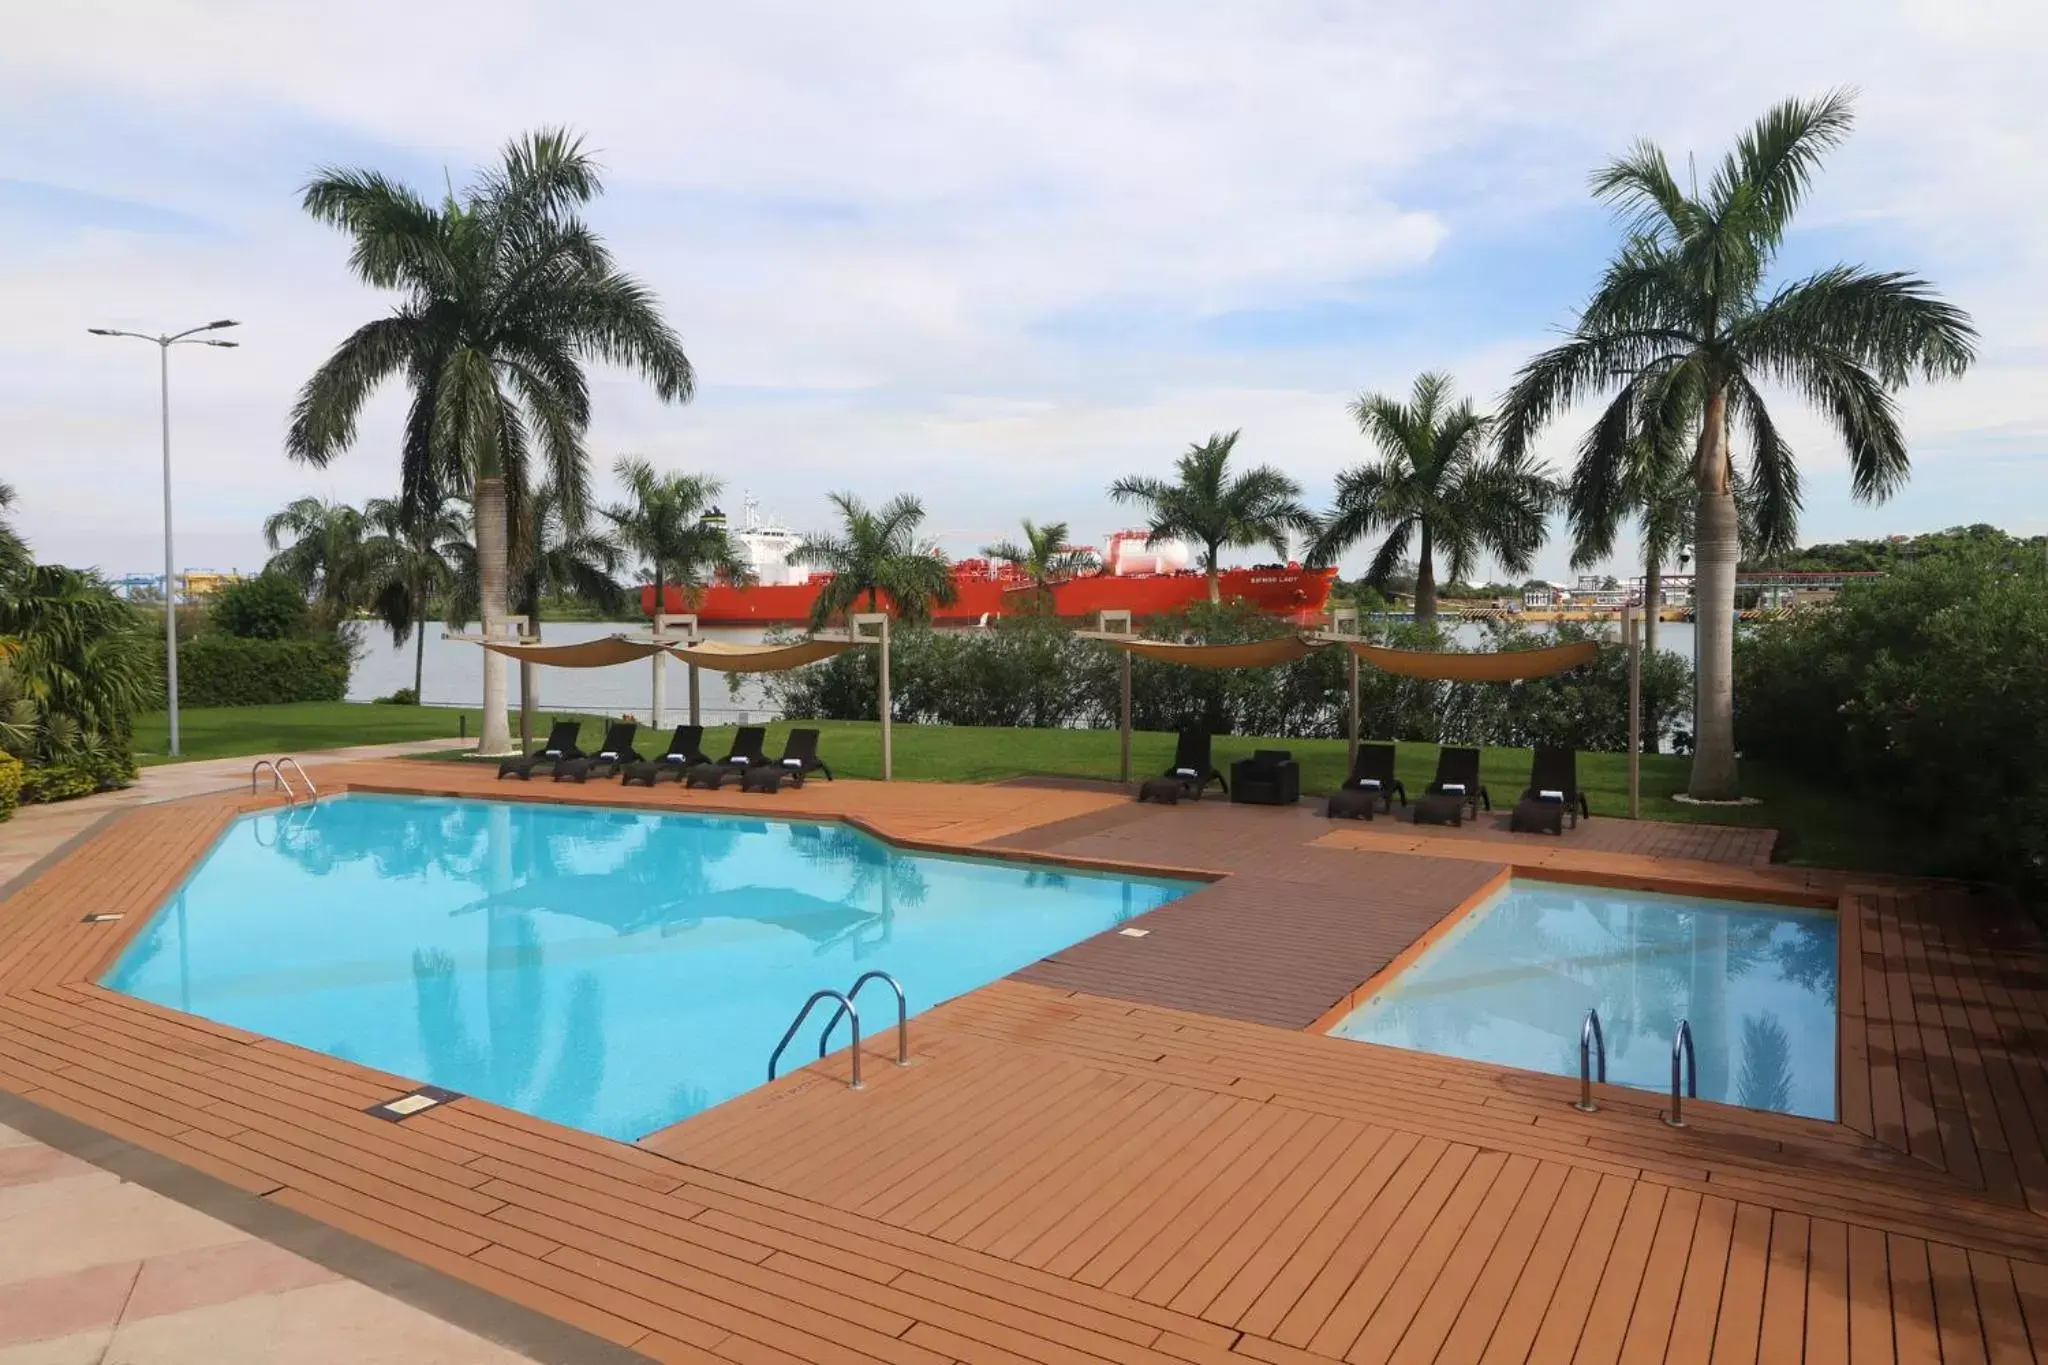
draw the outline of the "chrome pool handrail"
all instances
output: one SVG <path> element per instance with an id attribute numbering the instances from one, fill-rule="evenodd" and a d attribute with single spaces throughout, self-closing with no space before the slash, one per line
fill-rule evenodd
<path id="1" fill-rule="evenodd" d="M 898 1007 L 896 1066 L 909 1066 L 907 1035 L 907 997 L 900 983 L 888 972 L 873 970 L 861 975 L 846 992 L 846 1000 L 853 1001 L 868 982 L 879 980 L 887 984 L 895 994 Z M 833 1015 L 820 1037 L 818 1057 L 822 1058 L 827 1055 L 829 1039 L 845 1011 L 843 1007 Z"/>
<path id="2" fill-rule="evenodd" d="M 1662 1117 L 1667 1126 L 1681 1128 L 1688 1126 L 1683 1116 L 1680 1088 L 1682 1056 L 1684 1066 L 1685 1098 L 1697 1099 L 1697 1073 L 1694 1046 L 1688 1020 L 1681 1020 L 1674 1034 L 1671 1053 L 1671 1109 Z"/>
<path id="3" fill-rule="evenodd" d="M 1589 1008 L 1583 1022 L 1579 1046 L 1581 1090 L 1580 1097 L 1572 1107 L 1587 1113 L 1598 1112 L 1598 1106 L 1593 1098 L 1591 1061 L 1597 1056 L 1599 1082 L 1604 1086 L 1607 1082 L 1607 1063 L 1603 1032 L 1596 1009 Z"/>
<path id="4" fill-rule="evenodd" d="M 768 1065 L 768 1079 L 772 1082 L 776 1077 L 780 1058 L 814 1007 L 822 1000 L 830 999 L 838 1001 L 843 1011 L 849 1018 L 853 1044 L 852 1051 L 850 1088 L 857 1090 L 863 1088 L 861 1077 L 860 1023 L 858 1013 L 851 999 L 841 992 L 825 989 L 813 993 L 801 1008 L 771 1055 Z"/>
<path id="5" fill-rule="evenodd" d="M 308 774 L 294 757 L 287 755 L 278 757 L 273 765 L 273 770 L 286 782 L 287 790 L 290 789 L 288 779 L 284 779 L 283 766 L 289 764 L 304 783 L 309 795 L 317 797 L 318 793 L 317 788 Z"/>

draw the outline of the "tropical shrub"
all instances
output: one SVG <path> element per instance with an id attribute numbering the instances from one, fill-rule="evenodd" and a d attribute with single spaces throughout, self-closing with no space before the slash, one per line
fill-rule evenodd
<path id="1" fill-rule="evenodd" d="M 10 754 L 0 751 L 0 823 L 10 818 L 19 802 L 25 778 L 25 768 L 21 761 Z"/>
<path id="2" fill-rule="evenodd" d="M 215 629 L 230 636 L 247 639 L 276 640 L 300 639 L 311 631 L 311 613 L 304 589 L 281 572 L 266 572 L 259 576 L 227 585 L 211 597 L 207 621 Z"/>
<path id="3" fill-rule="evenodd" d="M 1910 839 L 1931 871 L 2001 882 L 2036 896 L 2048 894 L 2048 702 L 2038 682 L 2048 674 L 2048 575 L 2035 559 L 1986 554 L 1951 557 L 1904 566 L 1881 580 L 1847 586 L 1832 607 L 1747 632 L 1738 642 L 1736 664 L 1743 705 L 1737 713 L 1737 737 L 1746 754 L 1832 776 L 1868 800 L 1871 817 Z"/>
<path id="4" fill-rule="evenodd" d="M 246 637 L 214 632 L 180 643 L 179 656 L 181 706 L 244 706 L 306 701 L 339 701 L 345 697 L 352 661 L 351 641 L 338 635 L 301 639 Z"/>
<path id="5" fill-rule="evenodd" d="M 32 773 L 25 780 L 24 800 L 43 783 L 33 770 L 89 761 L 115 785 L 132 775 L 131 739 L 134 714 L 159 703 L 161 692 L 149 635 L 137 615 L 94 574 L 51 565 L 36 565 L 16 574 L 0 593 L 0 747 L 25 763 Z"/>

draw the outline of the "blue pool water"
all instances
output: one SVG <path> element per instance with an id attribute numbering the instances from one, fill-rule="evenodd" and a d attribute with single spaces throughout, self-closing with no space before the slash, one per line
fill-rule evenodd
<path id="1" fill-rule="evenodd" d="M 845 826 L 539 805 L 353 795 L 237 822 L 110 970 L 105 985 L 141 998 L 614 1138 L 634 1139 L 763 1083 L 768 1055 L 806 996 L 823 986 L 843 990 L 869 968 L 893 973 L 918 1012 L 1188 893 L 1195 883 L 1090 874 L 1013 862 L 904 853 Z M 860 996 L 868 1032 L 894 1027 L 894 999 L 878 984 Z M 786 1056 L 785 1070 L 815 1058 L 823 1009 Z"/>
<path id="2" fill-rule="evenodd" d="M 1700 1098 L 1825 1119 L 1835 1118 L 1837 924 L 1829 912 L 1582 887 L 1529 880 L 1512 882 L 1487 904 L 1477 908 L 1389 984 L 1331 1030 L 1341 1036 L 1576 1078 L 1580 1031 L 1586 1010 L 1597 1007 L 1605 1034 L 1610 1082 L 1662 1092 L 1669 1090 L 1671 1040 L 1679 1019 L 1688 1020 L 1695 1045 Z"/>

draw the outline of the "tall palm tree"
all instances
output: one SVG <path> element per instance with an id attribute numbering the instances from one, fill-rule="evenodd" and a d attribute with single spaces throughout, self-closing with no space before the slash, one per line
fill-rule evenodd
<path id="1" fill-rule="evenodd" d="M 1021 524 L 1023 542 L 1004 541 L 985 547 L 983 553 L 988 559 L 1010 564 L 1033 582 L 1032 605 L 1034 610 L 1050 612 L 1054 603 L 1053 586 L 1058 583 L 1094 571 L 1098 561 L 1090 549 L 1069 546 L 1070 526 L 1065 521 L 1036 525 L 1027 517 Z"/>
<path id="2" fill-rule="evenodd" d="M 1613 395 L 1581 446 L 1576 482 L 1589 488 L 1623 482 L 1630 444 L 1648 430 L 1655 441 L 1691 429 L 1698 566 L 1696 596 L 1701 709 L 1689 790 L 1696 799 L 1730 799 L 1739 794 L 1733 736 L 1732 651 L 1735 572 L 1740 552 L 1733 445 L 1739 430 L 1757 500 L 1759 537 L 1766 552 L 1787 548 L 1795 541 L 1799 490 L 1797 463 L 1763 401 L 1761 385 L 1778 383 L 1820 408 L 1848 448 L 1853 493 L 1861 501 L 1883 501 L 1907 479 L 1910 462 L 1893 395 L 1916 374 L 1931 380 L 1961 374 L 1973 359 L 1975 332 L 1964 312 L 1941 300 L 1926 281 L 1907 274 L 1838 265 L 1767 291 L 1766 275 L 1823 155 L 1846 136 L 1852 120 L 1849 96 L 1834 92 L 1816 100 L 1787 100 L 1761 118 L 1725 158 L 1703 193 L 1681 189 L 1660 149 L 1644 142 L 1594 175 L 1592 190 L 1626 216 L 1629 236 L 1566 340 L 1523 367 L 1499 414 L 1502 451 L 1523 453 L 1550 418 L 1580 401 Z"/>
<path id="3" fill-rule="evenodd" d="M 684 600 L 693 606 L 716 577 L 739 585 L 752 582 L 754 571 L 722 524 L 704 520 L 722 486 L 716 478 L 679 472 L 660 474 L 644 459 L 621 457 L 613 470 L 626 489 L 629 500 L 601 510 L 625 547 L 644 557 L 651 567 L 655 614 L 665 611 L 664 587 L 672 580 L 680 587 Z"/>
<path id="4" fill-rule="evenodd" d="M 264 572 L 281 574 L 306 593 L 320 618 L 333 625 L 367 604 L 376 591 L 379 549 L 371 543 L 376 533 L 362 511 L 350 505 L 308 496 L 299 498 L 265 519 L 262 527 L 266 546 L 273 554 Z"/>
<path id="5" fill-rule="evenodd" d="M 452 556 L 468 531 L 463 517 L 450 503 L 423 504 L 409 513 L 402 499 L 371 499 L 364 507 L 364 519 L 375 534 L 368 551 L 373 564 L 370 607 L 391 633 L 394 645 L 402 648 L 409 638 L 415 643 L 415 677 L 413 695 L 416 704 L 421 700 L 426 627 L 436 602 L 447 597 L 455 586 L 456 568 Z"/>
<path id="6" fill-rule="evenodd" d="M 625 610 L 628 592 L 620 580 L 625 558 L 615 540 L 571 515 L 569 499 L 551 482 L 523 500 L 515 527 L 508 577 L 513 613 L 525 616 L 527 634 L 541 637 L 544 606 L 549 599 L 571 599 L 612 614 Z M 445 613 L 451 624 L 477 620 L 482 594 L 481 557 L 473 535 L 448 545 L 455 576 Z M 522 664 L 520 744 L 530 748 L 538 700 L 531 664 Z M 474 527 L 473 519 L 462 525 L 465 531 Z"/>
<path id="7" fill-rule="evenodd" d="M 295 407 L 286 445 L 291 457 L 323 466 L 354 442 L 358 415 L 371 393 L 386 379 L 401 376 L 413 392 L 400 450 L 404 502 L 413 509 L 455 493 L 472 497 L 479 554 L 479 613 L 487 634 L 497 632 L 506 613 L 508 563 L 522 504 L 543 480 L 554 483 L 574 524 L 580 524 L 589 481 L 583 438 L 591 415 L 585 364 L 594 361 L 634 366 L 663 401 L 686 402 L 695 387 L 691 365 L 649 291 L 618 270 L 603 243 L 576 214 L 602 190 L 598 169 L 579 141 L 563 131 L 542 131 L 517 140 L 458 197 L 451 189 L 438 206 L 373 170 L 324 169 L 303 191 L 305 209 L 353 238 L 351 266 L 366 283 L 401 295 L 392 313 L 353 332 L 306 384 Z M 484 651 L 482 753 L 509 749 L 502 659 Z"/>
<path id="8" fill-rule="evenodd" d="M 5 515 L 12 507 L 16 499 L 15 488 L 4 482 L 0 482 L 0 583 L 4 583 L 26 570 L 31 561 L 28 548 L 15 529 L 9 516 Z"/>
<path id="9" fill-rule="evenodd" d="M 1314 535 L 1315 520 L 1300 502 L 1300 486 L 1272 466 L 1259 465 L 1232 476 L 1228 464 L 1242 431 L 1234 431 L 1193 446 L 1178 459 L 1173 482 L 1132 475 L 1113 482 L 1109 492 L 1115 501 L 1143 505 L 1149 512 L 1148 543 L 1182 538 L 1200 545 L 1210 603 L 1218 603 L 1221 550 L 1269 544 L 1282 559 L 1288 555 L 1290 534 Z"/>
<path id="10" fill-rule="evenodd" d="M 1526 574 L 1546 534 L 1545 515 L 1555 493 L 1549 478 L 1523 454 L 1508 456 L 1488 452 L 1489 419 L 1476 412 L 1469 398 L 1453 401 L 1453 380 L 1435 372 L 1419 375 L 1407 403 L 1378 393 L 1363 394 L 1348 408 L 1359 428 L 1379 450 L 1379 460 L 1347 470 L 1338 477 L 1335 504 L 1311 547 L 1311 563 L 1328 564 L 1357 542 L 1376 533 L 1385 534 L 1365 577 L 1380 592 L 1391 574 L 1413 554 L 1415 565 L 1415 619 L 1433 624 L 1438 610 L 1436 563 L 1440 555 L 1453 583 L 1471 575 L 1481 554 L 1493 556 L 1511 575 Z"/>
<path id="11" fill-rule="evenodd" d="M 918 540 L 917 531 L 926 515 L 919 499 L 902 494 L 875 510 L 850 493 L 835 493 L 829 498 L 842 523 L 837 531 L 807 536 L 788 557 L 791 564 L 808 563 L 832 573 L 814 601 L 810 623 L 814 630 L 858 607 L 865 596 L 868 612 L 883 610 L 881 595 L 886 593 L 897 615 L 906 620 L 928 620 L 934 605 L 952 603 L 956 594 L 950 568 L 935 542 Z"/>

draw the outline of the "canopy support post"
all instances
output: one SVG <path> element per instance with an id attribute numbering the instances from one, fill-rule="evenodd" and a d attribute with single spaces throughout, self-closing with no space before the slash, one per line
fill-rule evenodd
<path id="1" fill-rule="evenodd" d="M 1358 656 L 1347 649 L 1348 723 L 1348 760 L 1351 767 L 1355 768 L 1360 748 L 1360 677 Z"/>
<path id="2" fill-rule="evenodd" d="M 687 665 L 689 722 L 693 726 L 701 726 L 700 703 L 700 669 L 695 663 Z"/>
<path id="3" fill-rule="evenodd" d="M 1641 687 L 1641 658 L 1639 642 L 1640 608 L 1625 607 L 1623 618 L 1627 661 L 1628 695 L 1628 813 L 1631 820 L 1640 819 Z"/>
<path id="4" fill-rule="evenodd" d="M 878 675 L 878 715 L 881 745 L 881 776 L 883 781 L 893 781 L 893 738 L 890 672 L 890 616 L 886 613 L 864 613 L 849 616 L 849 638 L 858 641 L 873 641 L 879 644 Z M 870 635 L 865 629 L 872 625 L 877 633 Z"/>
<path id="5" fill-rule="evenodd" d="M 1132 714 L 1133 668 L 1131 653 L 1122 648 L 1119 675 L 1120 697 L 1119 748 L 1119 781 L 1126 785 L 1132 781 Z M 1129 610 L 1102 610 L 1097 613 L 1097 629 L 1100 634 L 1134 635 L 1132 615 Z"/>
<path id="6" fill-rule="evenodd" d="M 698 644 L 697 615 L 689 613 L 669 613 L 657 611 L 652 618 L 652 636 L 655 641 L 664 643 L 675 637 L 670 634 L 670 627 L 682 626 L 681 641 L 685 646 Z M 657 731 L 665 729 L 666 660 L 668 655 L 665 650 L 652 656 L 653 677 L 651 726 Z M 698 724 L 698 690 L 697 667 L 689 664 L 690 724 Z"/>
<path id="7" fill-rule="evenodd" d="M 1348 764 L 1355 769 L 1360 745 L 1360 693 L 1359 660 L 1356 652 L 1347 647 L 1347 673 L 1348 721 L 1347 734 Z M 1331 607 L 1328 611 L 1327 639 L 1356 640 L 1361 638 L 1360 614 L 1356 607 Z"/>

